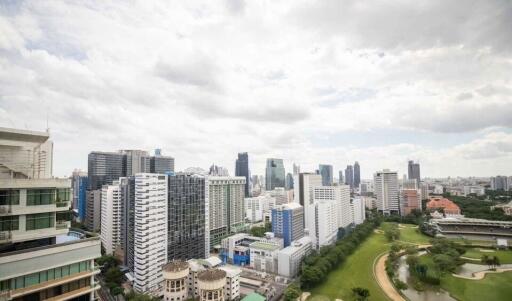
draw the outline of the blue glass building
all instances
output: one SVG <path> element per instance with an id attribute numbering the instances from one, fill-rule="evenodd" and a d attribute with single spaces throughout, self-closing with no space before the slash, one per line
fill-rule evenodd
<path id="1" fill-rule="evenodd" d="M 272 231 L 275 235 L 277 237 L 283 238 L 284 242 L 284 247 L 289 246 L 295 240 L 302 238 L 304 235 L 304 211 L 302 206 L 298 204 L 294 203 L 289 203 L 277 207 L 272 210 Z"/>
<path id="2" fill-rule="evenodd" d="M 78 196 L 77 194 L 78 200 L 78 216 L 81 222 L 85 221 L 86 215 L 86 204 L 87 206 L 86 197 L 86 193 L 88 185 L 88 177 L 86 176 L 80 176 L 77 178 L 78 184 Z"/>

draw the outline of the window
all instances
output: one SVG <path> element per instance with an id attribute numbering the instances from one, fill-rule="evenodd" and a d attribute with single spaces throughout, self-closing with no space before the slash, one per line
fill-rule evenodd
<path id="1" fill-rule="evenodd" d="M 0 190 L 0 205 L 18 205 L 19 203 L 19 190 L 13 190 L 7 189 L 9 190 Z"/>
<path id="2" fill-rule="evenodd" d="M 56 192 L 55 189 L 27 189 L 27 205 L 29 206 L 40 205 L 46 205 L 55 203 Z"/>
<path id="3" fill-rule="evenodd" d="M 26 230 L 33 230 L 47 228 L 54 227 L 54 214 L 52 213 L 42 213 L 38 214 L 34 214 L 28 215 L 26 217 Z"/>
<path id="4" fill-rule="evenodd" d="M 69 201 L 70 199 L 70 189 L 66 188 L 62 189 L 57 189 L 57 201 L 64 202 Z"/>
<path id="5" fill-rule="evenodd" d="M 19 216 L 3 216 L 5 217 L 0 217 L 0 231 L 6 231 L 19 230 Z"/>
<path id="6" fill-rule="evenodd" d="M 71 221 L 72 219 L 72 215 L 71 211 L 64 211 L 62 212 L 57 212 L 56 215 L 56 220 L 59 222 Z"/>

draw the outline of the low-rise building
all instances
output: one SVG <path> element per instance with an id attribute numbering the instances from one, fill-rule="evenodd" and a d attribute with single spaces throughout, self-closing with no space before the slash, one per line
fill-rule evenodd
<path id="1" fill-rule="evenodd" d="M 283 249 L 278 251 L 278 274 L 285 277 L 292 278 L 296 277 L 299 273 L 302 260 L 312 249 L 311 237 L 307 236 L 292 242 L 291 245 Z"/>
<path id="2" fill-rule="evenodd" d="M 284 240 L 281 238 L 274 237 L 272 233 L 268 234 L 264 237 L 257 237 L 244 233 L 238 233 L 222 240 L 221 244 L 220 257 L 223 262 L 243 266 L 250 264 L 250 244 L 254 242 L 260 241 L 270 243 L 278 246 L 281 250 L 284 246 Z"/>
<path id="3" fill-rule="evenodd" d="M 432 197 L 428 202 L 426 206 L 427 210 L 432 211 L 439 210 L 437 209 L 442 209 L 446 217 L 447 216 L 459 216 L 461 215 L 461 211 L 458 205 L 457 205 L 450 200 L 446 198 Z"/>
<path id="4" fill-rule="evenodd" d="M 278 252 L 281 248 L 275 244 L 268 242 L 261 241 L 257 241 L 249 244 L 250 254 L 250 266 L 256 270 L 259 271 L 277 274 L 278 270 Z"/>

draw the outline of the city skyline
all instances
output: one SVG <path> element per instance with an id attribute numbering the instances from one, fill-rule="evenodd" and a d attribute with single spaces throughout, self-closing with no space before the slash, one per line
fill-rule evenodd
<path id="1" fill-rule="evenodd" d="M 336 171 L 358 160 L 362 166 L 361 177 L 369 180 L 375 171 L 387 168 L 406 174 L 408 160 L 420 161 L 424 177 L 489 176 L 508 173 L 512 166 L 512 92 L 510 71 L 512 50 L 509 34 L 510 3 L 501 1 L 476 1 L 469 7 L 450 1 L 405 2 L 398 6 L 381 3 L 361 5 L 351 1 L 334 1 L 274 3 L 230 0 L 216 3 L 117 2 L 107 5 L 100 1 L 85 5 L 71 2 L 9 1 L 0 5 L 0 28 L 4 34 L 0 42 L 2 55 L 0 79 L 0 127 L 44 130 L 49 126 L 55 146 L 54 176 L 69 176 L 74 168 L 86 169 L 88 152 L 139 149 L 150 151 L 157 148 L 176 159 L 176 171 L 195 165 L 206 169 L 213 163 L 225 167 L 234 175 L 234 158 L 238 152 L 249 152 L 251 173 L 263 175 L 267 158 L 283 158 L 287 172 L 293 162 L 300 164 L 304 171 L 314 171 L 320 163 L 331 164 Z"/>

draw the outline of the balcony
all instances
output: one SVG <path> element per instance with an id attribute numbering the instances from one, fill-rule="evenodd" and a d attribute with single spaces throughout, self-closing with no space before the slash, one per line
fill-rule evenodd
<path id="1" fill-rule="evenodd" d="M 69 202 L 67 201 L 62 201 L 54 203 L 56 204 L 56 207 L 68 207 L 69 209 Z"/>
<path id="2" fill-rule="evenodd" d="M 70 227 L 71 226 L 67 223 L 69 222 L 63 221 L 57 221 L 55 225 L 55 228 L 58 229 L 65 229 Z"/>

